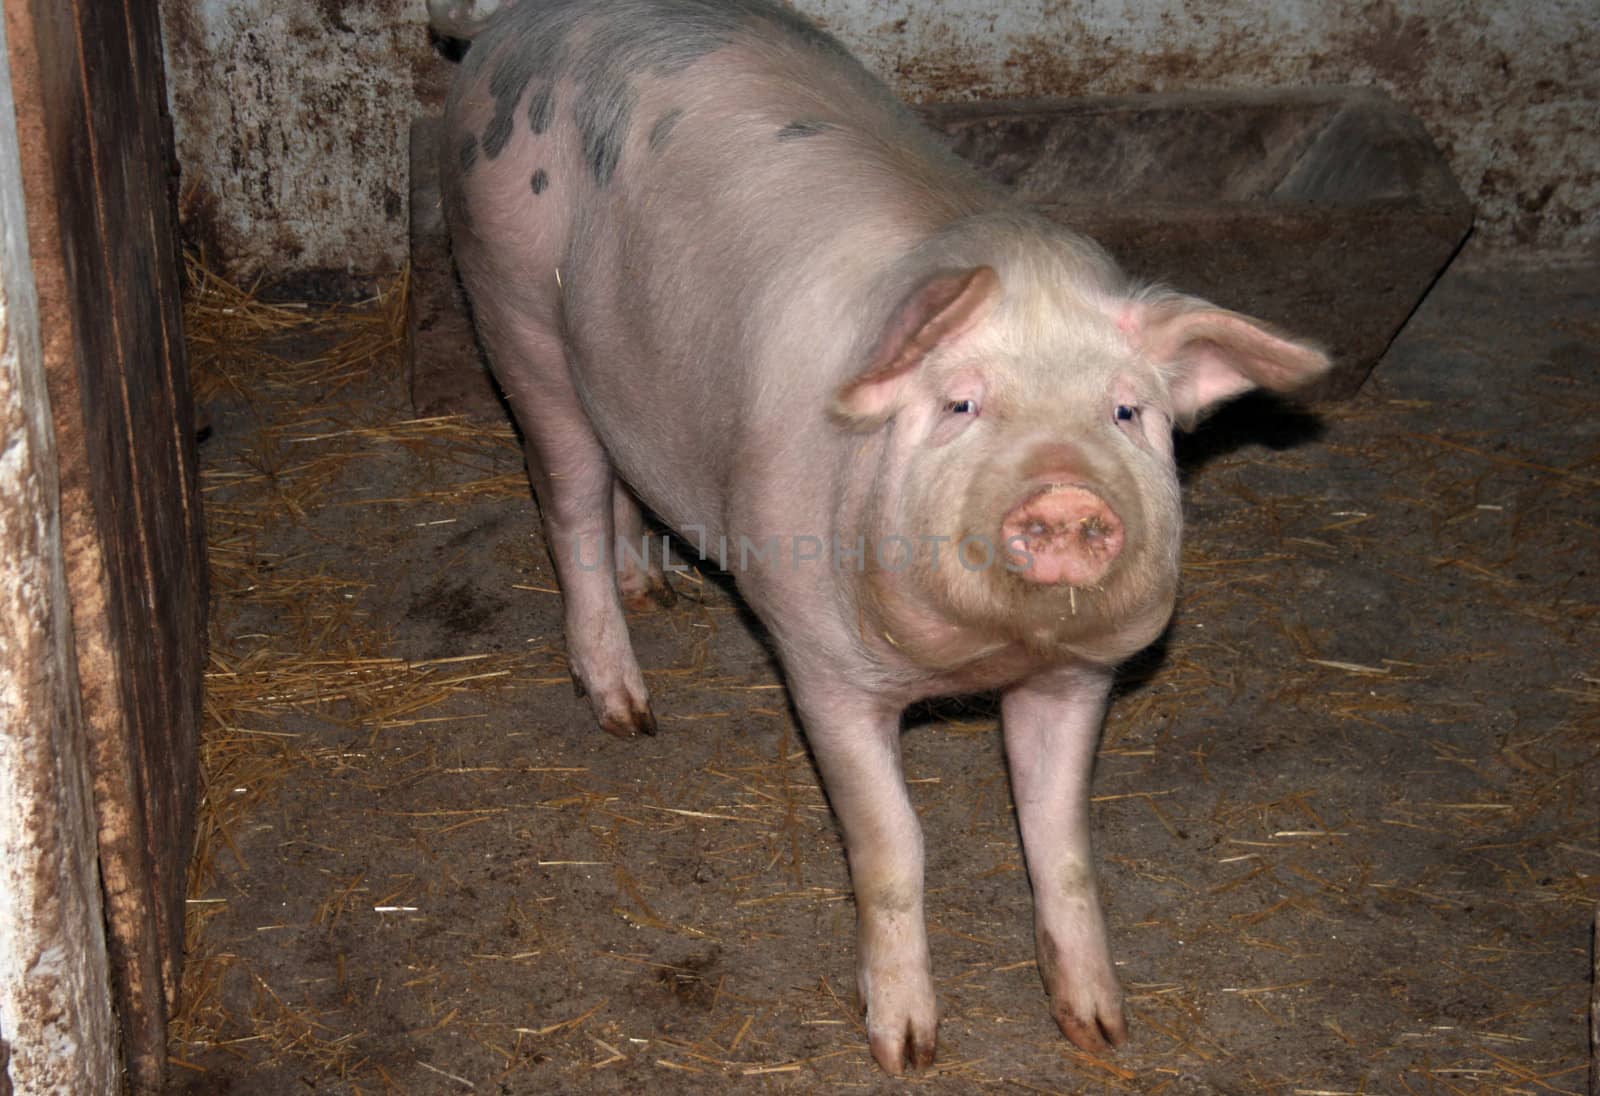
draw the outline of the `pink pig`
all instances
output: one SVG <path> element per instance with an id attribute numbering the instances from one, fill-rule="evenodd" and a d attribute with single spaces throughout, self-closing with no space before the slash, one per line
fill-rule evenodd
<path id="1" fill-rule="evenodd" d="M 1292 389 L 1327 369 L 1323 354 L 1256 321 L 1183 295 L 1131 286 L 1097 245 L 1032 213 L 950 155 L 830 36 L 765 0 L 522 0 L 483 23 L 450 95 L 444 187 L 456 256 L 492 366 L 526 436 L 526 456 L 561 587 L 571 671 L 607 732 L 653 732 L 655 723 L 622 608 L 665 593 L 660 559 L 619 551 L 615 567 L 594 565 L 609 545 L 641 543 L 641 503 L 725 564 L 771 636 L 846 841 L 858 913 L 858 983 L 874 1057 L 891 1074 L 934 1060 L 938 1014 L 923 914 L 923 844 L 901 773 L 898 723 L 906 705 L 930 697 L 999 689 L 1006 750 L 1035 905 L 1037 961 L 1062 1033 L 1090 1052 L 1123 1042 L 1127 1028 L 1092 869 L 1087 790 L 1113 668 L 1161 634 L 1175 605 L 1181 515 L 1170 434 L 1248 388 Z"/>

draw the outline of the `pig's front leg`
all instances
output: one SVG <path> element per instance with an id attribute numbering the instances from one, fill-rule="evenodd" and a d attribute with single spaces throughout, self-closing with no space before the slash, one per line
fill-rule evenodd
<path id="1" fill-rule="evenodd" d="M 1034 893 L 1037 962 L 1059 1027 L 1069 1040 L 1086 1051 L 1103 1052 L 1126 1038 L 1121 990 L 1111 960 L 1092 859 L 1089 812 L 1089 787 L 1111 672 L 1087 667 L 1065 667 L 1041 674 L 1005 692 L 1002 703 L 1004 737 L 1027 866 Z"/>
<path id="2" fill-rule="evenodd" d="M 898 708 L 829 680 L 808 680 L 790 668 L 790 686 L 833 808 L 843 828 L 857 910 L 857 980 L 873 1056 L 891 1075 L 930 1065 L 935 1055 L 938 1017 L 923 910 L 923 843 L 920 825 L 910 801 L 901 766 Z"/>

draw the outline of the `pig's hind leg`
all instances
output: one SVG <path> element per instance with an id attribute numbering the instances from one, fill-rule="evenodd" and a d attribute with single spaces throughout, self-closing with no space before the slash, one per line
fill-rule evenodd
<path id="1" fill-rule="evenodd" d="M 650 537 L 640 505 L 628 487 L 619 479 L 613 479 L 613 509 L 617 556 L 616 581 L 624 606 L 632 611 L 647 612 L 675 604 L 675 594 L 665 577 L 663 566 L 667 549 L 665 541 Z"/>
<path id="2" fill-rule="evenodd" d="M 486 315 L 489 309 L 479 304 L 479 327 L 497 376 L 523 432 L 529 474 L 540 508 L 548 549 L 555 566 L 562 595 L 570 674 L 581 696 L 586 693 L 601 727 L 612 735 L 655 734 L 656 725 L 625 622 L 615 573 L 614 472 L 570 382 L 564 345 L 560 337 L 521 318 Z"/>

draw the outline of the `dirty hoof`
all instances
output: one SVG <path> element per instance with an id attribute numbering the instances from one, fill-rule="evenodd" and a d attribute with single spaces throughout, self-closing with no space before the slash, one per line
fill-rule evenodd
<path id="1" fill-rule="evenodd" d="M 649 584 L 636 589 L 620 589 L 621 602 L 627 611 L 637 613 L 648 613 L 672 607 L 677 601 L 677 594 L 663 575 Z"/>
<path id="2" fill-rule="evenodd" d="M 909 1020 L 903 1029 L 892 1029 L 888 1031 L 875 1031 L 869 1026 L 870 1047 L 874 1058 L 882 1069 L 894 1076 L 902 1075 L 907 1069 L 922 1070 L 932 1065 L 935 1059 L 937 1043 L 937 1029 L 925 1027 Z"/>
<path id="3" fill-rule="evenodd" d="M 1092 1054 L 1108 1054 L 1127 1040 L 1127 1023 L 1121 1002 L 1120 989 L 1114 989 L 1096 996 L 1075 995 L 1074 999 L 1055 999 L 1052 1004 L 1052 1014 L 1064 1036 L 1078 1048 Z"/>
<path id="4" fill-rule="evenodd" d="M 1037 938 L 1039 967 L 1051 1001 L 1051 1012 L 1064 1036 L 1079 1049 L 1092 1054 L 1106 1054 L 1126 1041 L 1128 1030 L 1121 988 L 1102 941 L 1086 943 L 1082 937 L 1072 934 L 1041 931 Z"/>
<path id="5" fill-rule="evenodd" d="M 652 711 L 647 704 L 641 707 L 630 707 L 623 711 L 607 713 L 600 718 L 601 727 L 608 733 L 619 738 L 629 738 L 639 735 L 656 735 L 658 730 L 656 721 Z"/>
<path id="6" fill-rule="evenodd" d="M 569 672 L 577 698 L 586 698 L 599 724 L 607 733 L 624 738 L 642 734 L 654 736 L 657 732 L 657 725 L 642 681 L 635 682 L 631 688 L 628 684 L 608 681 L 598 690 L 593 689 L 574 665 L 569 665 Z"/>
<path id="7" fill-rule="evenodd" d="M 1113 1017 L 1099 1017 L 1087 1019 L 1064 1013 L 1057 1013 L 1055 1018 L 1062 1033 L 1073 1045 L 1086 1052 L 1099 1055 L 1110 1053 L 1127 1040 L 1126 1022 L 1120 1014 Z"/>

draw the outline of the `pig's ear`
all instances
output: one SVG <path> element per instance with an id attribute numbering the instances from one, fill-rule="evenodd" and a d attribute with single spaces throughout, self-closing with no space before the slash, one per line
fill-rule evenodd
<path id="1" fill-rule="evenodd" d="M 961 337 L 981 320 L 1000 294 L 1000 278 L 992 267 L 982 266 L 964 272 L 937 274 L 922 283 L 896 308 L 865 369 L 836 392 L 830 410 L 836 422 L 852 430 L 867 432 L 878 428 L 895 413 L 904 383 L 930 352 Z"/>
<path id="2" fill-rule="evenodd" d="M 1283 393 L 1302 386 L 1328 370 L 1330 359 L 1316 346 L 1293 339 L 1258 320 L 1187 298 L 1129 305 L 1118 320 L 1138 348 L 1167 374 L 1176 423 L 1186 430 L 1220 404 L 1258 386 Z"/>

